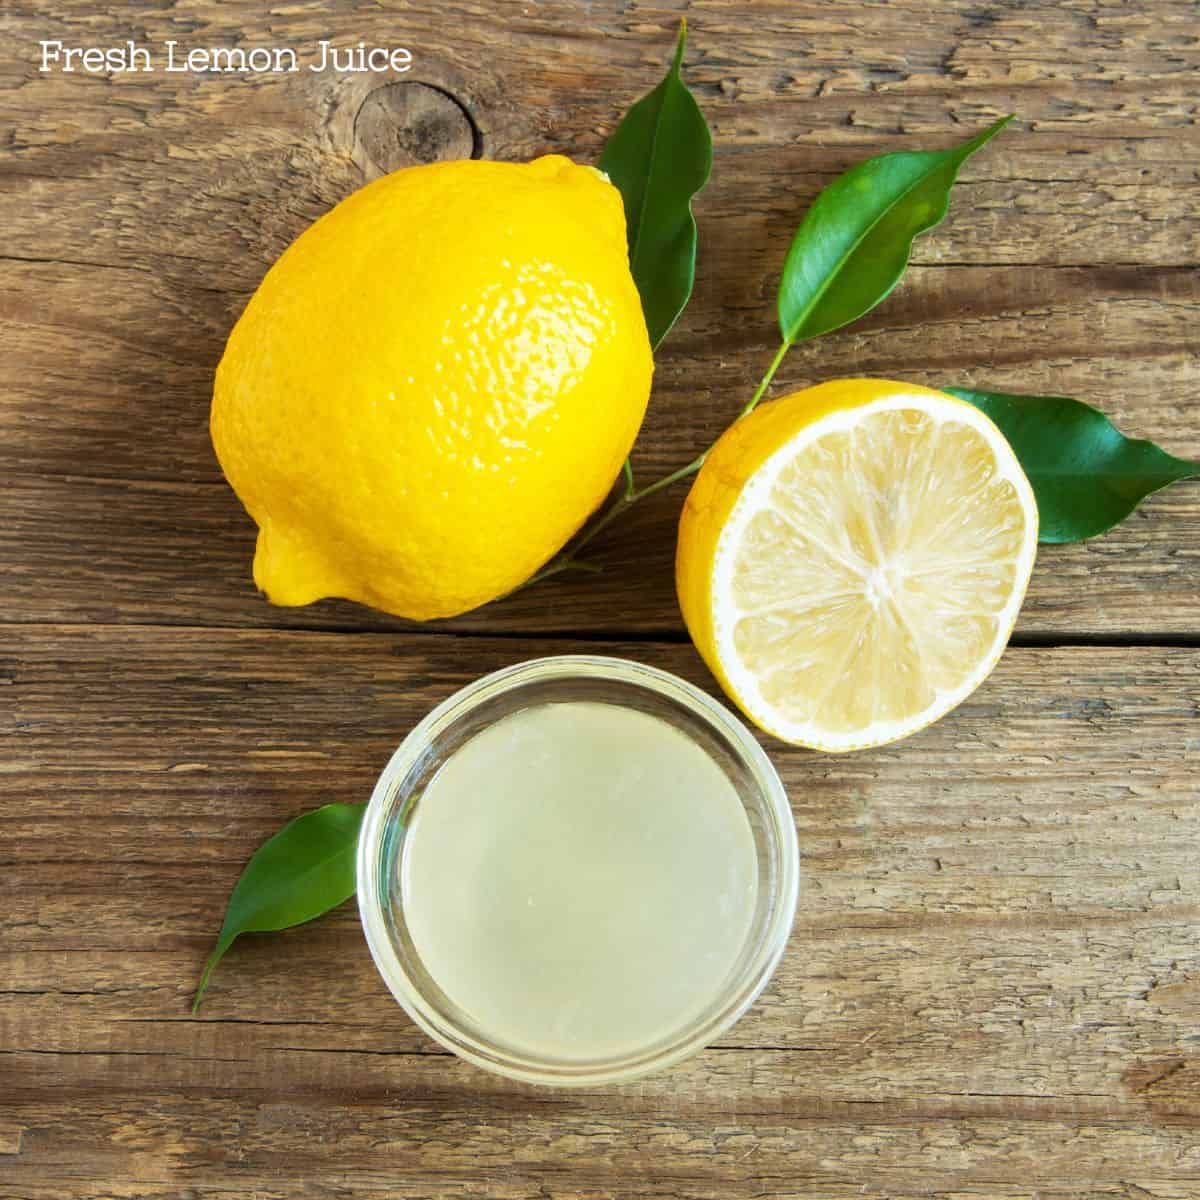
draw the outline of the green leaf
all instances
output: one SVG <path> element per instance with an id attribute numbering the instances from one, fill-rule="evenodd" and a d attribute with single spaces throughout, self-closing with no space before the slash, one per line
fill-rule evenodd
<path id="1" fill-rule="evenodd" d="M 890 293 L 906 269 L 913 238 L 940 222 L 948 211 L 949 191 L 963 162 L 1013 119 L 1009 115 L 963 145 L 946 151 L 892 153 L 870 159 L 844 173 L 820 193 L 804 218 L 792 242 L 783 271 L 778 299 L 779 320 L 785 343 L 790 344 L 832 331 L 862 316 Z"/>
<path id="2" fill-rule="evenodd" d="M 712 158 L 712 136 L 693 96 L 681 80 L 680 71 L 686 43 L 686 22 L 681 21 L 675 57 L 663 81 L 629 110 L 606 145 L 599 164 L 623 196 L 627 226 L 631 270 L 639 291 L 652 347 L 657 348 L 691 297 L 695 273 L 697 230 L 691 207 L 693 197 L 708 181 Z"/>
<path id="3" fill-rule="evenodd" d="M 977 406 L 993 420 L 1011 444 L 1035 492 L 1039 511 L 1039 540 L 1045 543 L 1076 542 L 1102 533 L 1126 518 L 1146 496 L 1176 481 L 1200 476 L 1200 462 L 1189 462 L 1171 456 L 1149 441 L 1125 438 L 1097 409 L 1075 399 L 1000 393 L 948 387 L 946 391 Z"/>
<path id="4" fill-rule="evenodd" d="M 233 890 L 218 940 L 206 963 L 193 1003 L 195 1013 L 215 967 L 238 936 L 244 933 L 276 931 L 311 921 L 350 898 L 356 891 L 356 846 L 366 804 L 331 804 L 298 817 L 262 845 L 251 858 Z"/>

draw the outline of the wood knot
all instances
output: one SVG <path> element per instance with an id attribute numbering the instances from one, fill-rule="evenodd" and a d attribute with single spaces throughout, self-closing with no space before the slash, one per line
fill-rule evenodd
<path id="1" fill-rule="evenodd" d="M 386 84 L 370 92 L 360 106 L 354 121 L 355 158 L 368 174 L 383 174 L 408 166 L 479 156 L 481 148 L 478 130 L 467 108 L 447 91 L 422 82 L 399 81 Z"/>

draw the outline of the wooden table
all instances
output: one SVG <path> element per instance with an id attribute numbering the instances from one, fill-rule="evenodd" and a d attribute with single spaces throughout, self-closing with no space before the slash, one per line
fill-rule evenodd
<path id="1" fill-rule="evenodd" d="M 1200 487 L 1179 486 L 1094 543 L 1044 550 L 1012 647 L 991 681 L 947 720 L 896 747 L 841 758 L 768 747 L 790 790 L 807 872 L 790 952 L 761 1002 L 719 1044 L 687 1065 L 632 1087 L 561 1093 L 501 1082 L 446 1055 L 416 1031 L 373 972 L 352 908 L 285 936 L 246 940 L 226 959 L 198 1018 L 188 1004 L 231 886 L 252 848 L 289 817 L 327 800 L 362 800 L 393 747 L 421 714 L 469 678 L 535 655 L 587 649 L 632 656 L 713 687 L 683 633 L 669 570 L 680 493 L 665 494 L 597 548 L 605 575 L 559 579 L 458 620 L 419 628 L 341 602 L 274 610 L 255 594 L 249 572 L 254 530 L 217 470 L 205 428 L 212 372 L 233 319 L 272 260 L 304 226 L 368 177 L 408 161 L 469 153 L 520 160 L 552 149 L 592 161 L 621 111 L 661 76 L 679 6 L 636 3 L 130 3 L 118 6 L 27 0 L 0 13 L 0 172 L 3 176 L 0 600 L 0 838 L 0 1198 L 384 1198 L 1117 1197 L 1200 1197 L 1200 719 Z M 1191 1 L 695 2 L 687 71 L 717 140 L 714 180 L 700 200 L 701 262 L 695 303 L 664 347 L 636 467 L 649 478 L 685 461 L 729 422 L 774 351 L 773 288 L 791 232 L 820 184 L 869 153 L 949 144 L 1008 110 L 1021 119 L 966 168 L 948 222 L 922 241 L 901 291 L 857 326 L 794 351 L 775 391 L 851 372 L 1080 396 L 1180 455 L 1200 458 L 1198 82 L 1200 14 Z M 310 55 L 320 38 L 409 46 L 416 62 L 408 76 L 39 73 L 37 41 L 73 44 L 293 45 Z"/>

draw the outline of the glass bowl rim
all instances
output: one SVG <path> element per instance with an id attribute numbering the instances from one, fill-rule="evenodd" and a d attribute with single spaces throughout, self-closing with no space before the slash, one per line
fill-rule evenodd
<path id="1" fill-rule="evenodd" d="M 364 816 L 357 847 L 357 896 L 361 923 L 376 970 L 406 1013 L 434 1041 L 472 1064 L 502 1076 L 542 1085 L 579 1086 L 624 1082 L 671 1066 L 698 1052 L 729 1029 L 756 1000 L 782 958 L 794 921 L 799 889 L 799 849 L 790 802 L 778 774 L 762 746 L 738 717 L 699 687 L 668 671 L 629 659 L 595 654 L 562 654 L 531 659 L 488 673 L 456 690 L 421 719 L 401 741 L 376 781 Z M 395 817 L 389 802 L 406 776 L 443 734 L 481 704 L 529 684 L 550 680 L 562 682 L 572 679 L 607 680 L 644 687 L 714 726 L 752 778 L 771 827 L 771 840 L 778 857 L 772 908 L 755 955 L 719 999 L 715 1013 L 685 1028 L 665 1048 L 599 1064 L 539 1066 L 537 1058 L 497 1048 L 494 1055 L 476 1046 L 474 1038 L 434 1009 L 392 945 L 379 882 L 386 835 Z"/>

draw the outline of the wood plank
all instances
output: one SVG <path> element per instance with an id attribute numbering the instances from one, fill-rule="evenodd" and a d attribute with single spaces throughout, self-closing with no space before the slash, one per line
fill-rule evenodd
<path id="1" fill-rule="evenodd" d="M 179 424 L 176 404 L 163 403 L 162 361 L 174 352 L 165 343 L 149 357 L 135 389 L 155 410 L 137 414 L 138 438 L 126 436 L 131 399 L 112 363 L 91 384 L 81 363 L 62 359 L 78 376 L 15 381 L 0 409 L 8 414 L 18 469 L 0 489 L 0 560 L 9 565 L 2 620 L 113 621 L 401 629 L 406 624 L 346 603 L 328 602 L 301 610 L 273 609 L 256 596 L 249 573 L 254 528 L 221 478 L 207 445 L 206 400 L 194 406 L 186 427 Z M 820 377 L 826 353 L 840 373 L 897 374 L 931 383 L 958 382 L 1104 396 L 1106 409 L 1129 431 L 1156 438 L 1180 454 L 1200 457 L 1200 412 L 1191 401 L 1195 302 L 1200 299 L 1200 273 L 1179 270 L 1146 278 L 1136 270 L 1062 271 L 1023 267 L 990 286 L 991 273 L 976 268 L 918 269 L 906 289 L 918 311 L 909 325 L 891 327 L 876 313 L 865 331 L 835 335 L 823 346 L 800 347 L 783 371 L 783 389 Z M 1112 534 L 1075 547 L 1045 547 L 1019 627 L 1020 633 L 1193 634 L 1200 631 L 1200 599 L 1194 547 L 1200 540 L 1200 489 L 1186 483 L 1157 498 Z M 683 634 L 671 580 L 674 527 L 684 491 L 657 497 L 595 548 L 604 576 L 555 580 L 441 627 L 536 632 L 603 630 Z M 753 387 L 753 374 L 770 350 L 764 342 L 735 365 L 716 330 L 697 330 L 688 355 L 669 354 L 660 366 L 656 398 L 635 462 L 647 479 L 670 470 L 717 434 L 725 418 Z M 86 304 L 84 281 L 56 266 L 29 268 L 49 297 L 66 288 L 61 305 L 47 298 L 54 327 Z M 992 315 L 970 322 L 973 337 L 960 349 L 950 334 L 975 295 Z M 45 419 L 51 392 L 81 396 L 64 427 Z M 1022 310 L 1029 296 L 1048 289 L 1062 298 L 1054 316 L 1034 317 Z M 946 352 L 960 361 L 929 368 L 929 329 L 946 329 Z M 207 389 L 207 366 L 185 364 L 178 394 Z M 105 341 L 105 354 L 120 355 L 135 337 L 132 326 Z M 175 475 L 171 480 L 81 477 L 80 472 Z M 1088 358 L 1097 327 L 1106 333 L 1102 356 Z M 1074 330 L 1074 346 L 1060 342 L 1066 327 Z M 697 374 L 707 382 L 699 393 L 690 392 Z M 1154 359 L 1137 349 L 1152 343 Z M 58 471 L 49 478 L 24 471 Z"/>
<path id="2" fill-rule="evenodd" d="M 1133 1200 L 1148 1196 L 1192 1200 L 1197 1182 L 1193 1131 L 1144 1123 L 948 1121 L 929 1118 L 890 1121 L 865 1111 L 854 1120 L 832 1113 L 814 1119 L 736 1110 L 681 1118 L 672 1108 L 625 1120 L 589 1111 L 596 1099 L 586 1094 L 532 1103 L 513 1095 L 506 1106 L 477 1105 L 446 1081 L 437 1093 L 418 1100 L 399 1091 L 367 1103 L 353 1095 L 323 1103 L 309 1092 L 259 1104 L 219 1098 L 164 1097 L 145 1110 L 131 1097 L 86 1096 L 65 1120 L 51 1104 L 20 1106 L 30 1124 L 28 1156 L 0 1180 L 0 1198 L 36 1200 L 92 1195 L 93 1181 L 104 1180 L 104 1196 L 143 1198 L 187 1197 L 289 1200 L 352 1196 L 518 1200 L 608 1200 L 686 1196 L 700 1200 L 745 1196 L 784 1200 L 815 1195 L 832 1200 L 948 1197 L 999 1200 L 1079 1200 L 1080 1196 Z"/>
<path id="3" fill-rule="evenodd" d="M 766 996 L 719 1045 L 677 1071 L 618 1090 L 549 1093 L 491 1078 L 445 1056 L 412 1027 L 374 975 L 351 908 L 284 936 L 253 938 L 230 954 L 198 1019 L 187 1000 L 236 872 L 256 843 L 290 815 L 326 800 L 363 798 L 397 739 L 427 708 L 478 672 L 558 649 L 625 653 L 711 685 L 688 646 L 402 635 L 11 626 L 1 630 L 0 796 L 23 817 L 0 843 L 0 1079 L 23 1143 L 0 1174 L 0 1196 L 92 1196 L 170 1196 L 363 1194 L 569 1196 L 1077 1196 L 1083 1179 L 1089 1195 L 1189 1195 L 1199 1180 L 1200 1067 L 1190 1040 L 1200 1008 L 1200 878 L 1192 851 L 1200 826 L 1194 767 L 1200 750 L 1200 649 L 1014 649 L 974 699 L 916 739 L 867 754 L 833 758 L 767 745 L 792 795 L 804 860 L 804 897 L 790 951 Z"/>
<path id="4" fill-rule="evenodd" d="M 753 19 L 725 0 L 690 5 L 692 45 L 689 73 L 716 133 L 718 153 L 737 161 L 737 174 L 719 170 L 705 207 L 765 214 L 780 208 L 784 181 L 825 179 L 857 157 L 895 146 L 896 135 L 946 135 L 1017 107 L 1026 128 L 989 152 L 985 191 L 953 235 L 937 234 L 932 246 L 965 248 L 973 261 L 1195 264 L 1200 235 L 1189 154 L 1197 136 L 1190 112 L 1194 14 L 1188 0 L 1158 0 L 1151 20 L 1139 5 L 1124 12 L 1086 3 L 1068 12 L 1048 0 L 985 13 L 969 0 L 941 4 L 934 20 L 923 0 L 866 10 L 778 0 L 753 4 Z M 211 86 L 191 75 L 122 75 L 110 85 L 141 121 L 113 122 L 111 90 L 84 76 L 38 72 L 36 41 L 48 33 L 85 44 L 181 37 L 172 14 L 141 5 L 132 14 L 70 14 L 40 0 L 4 17 L 6 33 L 32 52 L 5 63 L 0 111 L 13 122 L 10 175 L 31 181 L 11 233 L 40 257 L 110 259 L 151 269 L 180 250 L 208 278 L 253 285 L 257 263 L 228 253 L 273 244 L 271 254 L 356 178 L 354 117 L 369 92 L 383 81 L 301 71 L 298 75 L 238 77 L 235 86 Z M 193 4 L 185 45 L 290 43 L 307 52 L 318 40 L 412 42 L 416 77 L 457 94 L 476 120 L 487 156 L 517 159 L 553 149 L 592 157 L 618 113 L 662 75 L 675 17 L 596 5 L 586 23 L 570 0 L 551 0 L 532 12 L 504 5 L 486 22 L 469 3 L 412 3 L 401 20 L 345 2 L 273 16 L 206 3 Z M 64 218 L 50 227 L 35 217 L 49 205 Z M 1013 181 L 1044 184 L 1038 199 Z M 147 227 L 162 232 L 157 246 L 139 235 Z"/>
<path id="5" fill-rule="evenodd" d="M 85 622 L 321 629 L 609 634 L 686 637 L 674 592 L 674 540 L 683 491 L 656 496 L 588 548 L 588 560 L 604 569 L 600 575 L 567 573 L 451 621 L 417 625 L 347 602 L 332 600 L 297 609 L 274 608 L 255 590 L 251 574 L 255 529 L 225 485 L 29 476 L 0 482 L 0 560 L 5 570 L 0 622 Z M 1200 487 L 1189 482 L 1154 497 L 1119 528 L 1100 538 L 1072 546 L 1043 546 L 1017 626 L 1017 638 L 1089 635 L 1101 638 L 1198 636 L 1200 625 Z"/>
<path id="6" fill-rule="evenodd" d="M 1000 390 L 1071 394 L 1096 404 L 1129 433 L 1154 438 L 1180 456 L 1200 457 L 1200 420 L 1191 401 L 1196 379 L 1195 315 L 1200 305 L 1200 271 L 1187 268 L 1089 268 L 928 266 L 912 268 L 895 297 L 852 328 L 795 348 L 777 377 L 776 395 L 832 377 L 870 374 L 937 385 L 990 386 Z M 152 277 L 128 286 L 138 304 L 131 310 L 93 310 L 90 300 L 111 286 L 106 270 L 53 263 L 0 263 L 0 302 L 19 353 L 0 366 L 0 460 L 9 471 L 137 480 L 219 482 L 222 478 L 207 435 L 211 379 L 227 330 L 243 300 Z M 745 306 L 690 309 L 660 357 L 651 408 L 634 457 L 650 478 L 680 465 L 724 430 L 752 392 L 776 347 L 768 302 Z M 740 252 L 735 237 L 725 251 L 732 258 Z"/>
<path id="7" fill-rule="evenodd" d="M 354 635 L 177 629 L 11 626 L 0 629 L 0 674 L 8 703 L 0 730 L 0 792 L 24 817 L 5 831 L 0 878 L 0 1065 L 12 1119 L 26 1130 L 0 1196 L 82 1196 L 97 1177 L 111 1195 L 236 1195 L 268 1177 L 280 1195 L 369 1194 L 408 1181 L 404 1195 L 461 1196 L 497 1171 L 516 1198 L 567 1185 L 576 1196 L 849 1195 L 1034 1195 L 1077 1195 L 1083 1169 L 1091 1195 L 1121 1195 L 1122 1180 L 1161 1196 L 1184 1195 L 1199 1181 L 1200 1065 L 1190 1038 L 1200 1011 L 1200 876 L 1192 849 L 1200 829 L 1200 650 L 1086 647 L 1012 650 L 976 698 L 902 745 L 843 758 L 768 746 L 791 794 L 804 860 L 803 900 L 791 947 L 763 1001 L 714 1048 L 678 1071 L 626 1088 L 555 1094 L 492 1079 L 446 1056 L 412 1028 L 373 972 L 351 907 L 288 935 L 250 939 L 229 955 L 198 1018 L 188 1012 L 189 994 L 234 877 L 257 842 L 287 817 L 326 800 L 363 798 L 397 740 L 432 704 L 474 675 L 542 652 L 593 650 L 636 656 L 712 687 L 688 646 L 375 634 Z"/>
<path id="8" fill-rule="evenodd" d="M 674 467 L 712 439 L 744 400 L 772 352 L 771 290 L 789 237 L 806 203 L 833 174 L 867 153 L 950 141 L 1000 111 L 1018 107 L 1023 120 L 966 168 L 950 221 L 917 244 L 916 267 L 900 292 L 856 328 L 797 349 L 779 378 L 781 389 L 851 372 L 1072 394 L 1097 402 L 1130 432 L 1155 438 L 1179 455 L 1200 456 L 1200 418 L 1195 403 L 1200 224 L 1188 74 L 1198 65 L 1187 2 L 1118 9 L 1038 3 L 983 12 L 966 0 L 941 5 L 934 21 L 919 0 L 860 11 L 806 3 L 756 3 L 750 25 L 720 0 L 691 5 L 691 77 L 717 135 L 717 172 L 701 201 L 702 253 L 696 300 L 665 348 L 637 462 L 648 478 Z M 211 373 L 230 325 L 267 265 L 305 225 L 379 168 L 354 138 L 355 116 L 379 80 L 313 75 L 252 77 L 221 85 L 165 73 L 100 80 L 37 71 L 31 58 L 0 67 L 0 114 L 14 129 L 0 159 L 10 238 L 0 262 L 0 306 L 11 333 L 0 373 L 0 463 L 10 478 L 0 553 L 10 566 L 5 619 L 203 622 L 397 629 L 401 624 L 340 603 L 289 614 L 262 606 L 248 584 L 252 529 L 220 481 L 205 430 Z M 276 42 L 411 38 L 421 78 L 455 94 L 471 112 L 487 155 L 514 159 L 553 149 L 593 158 L 619 111 L 659 76 L 672 18 L 599 5 L 581 26 L 577 8 L 560 0 L 527 12 L 513 6 L 482 24 L 467 5 L 408 5 L 403 22 L 347 3 L 271 17 L 196 4 L 188 44 Z M 1195 487 L 1164 498 L 1128 527 L 1090 546 L 1048 551 L 1020 628 L 1032 634 L 1195 634 Z M 606 578 L 555 582 L 458 622 L 456 628 L 541 632 L 580 630 L 680 633 L 669 574 L 676 494 L 599 547 Z M 33 33 L 92 40 L 180 36 L 170 14 L 139 7 L 136 30 L 118 15 L 65 15 L 38 3 L 0 17 L 15 44 L 34 46 Z M 113 122 L 114 96 L 140 119 Z"/>

